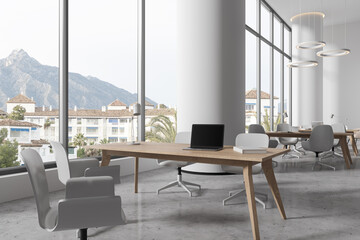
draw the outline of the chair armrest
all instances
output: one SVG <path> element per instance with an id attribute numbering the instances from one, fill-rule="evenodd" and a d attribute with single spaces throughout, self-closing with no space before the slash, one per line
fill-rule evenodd
<path id="1" fill-rule="evenodd" d="M 93 197 L 110 196 L 114 196 L 114 181 L 112 177 L 106 176 L 102 176 L 100 177 L 85 177 L 73 178 L 69 179 L 66 183 L 66 192 L 65 199 L 80 198 Z"/>
<path id="2" fill-rule="evenodd" d="M 95 167 L 99 167 L 99 161 L 95 158 L 84 158 L 80 159 L 75 159 L 69 160 L 69 166 L 71 174 L 71 178 L 76 177 L 83 177 L 86 169 L 89 168 Z"/>
<path id="3" fill-rule="evenodd" d="M 109 166 L 97 167 L 87 168 L 85 171 L 85 172 L 84 176 L 88 177 L 97 176 L 109 176 L 113 178 L 115 184 L 121 183 L 120 182 L 120 166 L 118 165 L 114 165 L 116 166 Z"/>

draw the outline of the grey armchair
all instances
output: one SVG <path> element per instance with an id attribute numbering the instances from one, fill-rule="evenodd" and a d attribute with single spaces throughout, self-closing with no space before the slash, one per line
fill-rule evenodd
<path id="1" fill-rule="evenodd" d="M 187 191 L 190 197 L 192 197 L 192 193 L 190 189 L 186 185 L 197 187 L 199 188 L 199 192 L 201 190 L 201 186 L 197 184 L 185 181 L 182 180 L 182 172 L 181 168 L 190 164 L 192 163 L 188 162 L 181 161 L 165 160 L 157 160 L 158 165 L 177 169 L 178 173 L 176 181 L 171 182 L 165 186 L 157 190 L 157 194 L 159 194 L 162 190 L 175 186 L 181 187 L 186 191 Z M 189 132 L 180 132 L 176 134 L 175 143 L 183 143 L 188 144 L 190 143 L 191 133 Z"/>
<path id="2" fill-rule="evenodd" d="M 96 158 L 78 159 L 69 160 L 66 152 L 61 143 L 52 141 L 50 143 L 53 148 L 55 154 L 55 158 L 57 166 L 59 179 L 65 186 L 69 179 L 81 177 L 109 176 L 113 178 L 115 184 L 120 182 L 120 165 L 114 166 L 105 166 L 99 167 L 99 162 Z M 122 209 L 121 213 L 124 220 L 126 223 L 126 217 L 124 212 Z"/>
<path id="3" fill-rule="evenodd" d="M 289 146 L 290 150 L 292 145 L 293 147 L 293 149 L 292 150 L 300 154 L 302 153 L 296 148 L 296 144 L 298 143 L 298 138 L 293 138 L 279 137 L 279 142 L 285 146 L 287 149 Z M 280 132 L 285 132 L 292 131 L 292 127 L 288 124 L 287 123 L 277 124 L 277 131 Z M 283 155 L 283 158 L 286 157 L 286 156 L 299 158 L 299 155 L 298 155 L 291 153 L 287 153 Z"/>
<path id="4" fill-rule="evenodd" d="M 335 167 L 329 165 L 322 162 L 322 158 L 318 156 L 320 155 L 319 154 L 323 152 L 330 151 L 332 148 L 334 144 L 334 136 L 332 127 L 328 125 L 319 125 L 314 128 L 310 136 L 309 140 L 310 141 L 302 142 L 303 149 L 306 150 L 310 151 L 315 152 L 316 156 L 316 160 L 313 166 L 313 170 L 314 170 L 316 165 L 318 165 L 328 167 L 334 170 L 335 172 Z"/>
<path id="5" fill-rule="evenodd" d="M 24 162 L 27 169 L 34 193 L 37 207 L 38 219 L 40 227 L 50 232 L 63 230 L 80 229 L 80 239 L 83 240 L 87 239 L 87 229 L 93 227 L 111 226 L 123 224 L 121 204 L 121 200 L 120 196 L 115 196 L 114 191 L 114 180 L 110 177 L 106 176 L 100 177 L 86 177 L 69 179 L 66 184 L 66 191 L 65 198 L 59 201 L 57 206 L 52 207 L 50 206 L 48 186 L 44 166 L 40 155 L 33 149 L 22 150 L 20 156 Z"/>
<path id="6" fill-rule="evenodd" d="M 249 132 L 250 133 L 256 133 L 265 134 L 265 130 L 263 126 L 259 124 L 253 124 L 249 125 L 248 133 Z M 269 139 L 269 146 L 267 147 L 272 148 L 276 148 L 278 145 L 278 141 L 274 139 Z"/>

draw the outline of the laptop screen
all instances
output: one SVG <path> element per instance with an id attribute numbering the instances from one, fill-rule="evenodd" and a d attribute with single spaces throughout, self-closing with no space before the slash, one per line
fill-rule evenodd
<path id="1" fill-rule="evenodd" d="M 191 139 L 191 148 L 221 148 L 223 147 L 224 139 L 224 124 L 193 124 L 192 126 Z"/>

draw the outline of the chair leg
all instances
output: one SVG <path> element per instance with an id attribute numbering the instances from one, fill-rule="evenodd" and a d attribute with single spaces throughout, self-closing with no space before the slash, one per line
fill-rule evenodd
<path id="1" fill-rule="evenodd" d="M 237 190 L 229 192 L 229 197 L 225 198 L 223 201 L 223 206 L 225 206 L 227 202 L 235 198 L 241 194 L 245 192 L 245 189 L 239 189 L 241 190 Z M 255 193 L 255 201 L 261 204 L 262 205 L 264 209 L 266 209 L 266 205 L 265 202 L 260 199 L 256 196 L 260 196 L 265 198 L 265 201 L 269 200 L 267 194 L 256 192 Z"/>
<path id="2" fill-rule="evenodd" d="M 245 189 L 240 189 L 242 190 L 232 191 L 229 193 L 230 196 L 224 199 L 223 201 L 223 205 L 224 207 L 229 200 L 230 202 L 230 200 L 235 198 L 239 195 L 245 191 Z"/>
<path id="3" fill-rule="evenodd" d="M 293 150 L 298 153 L 304 155 L 306 154 L 305 151 L 299 149 L 295 147 L 294 148 Z"/>
<path id="4" fill-rule="evenodd" d="M 188 192 L 190 197 L 192 197 L 192 193 L 185 184 L 182 183 L 184 182 L 179 182 L 179 185 Z"/>
<path id="5" fill-rule="evenodd" d="M 197 187 L 199 188 L 199 191 L 201 191 L 201 186 L 197 184 L 185 181 L 182 180 L 182 177 L 181 170 L 179 167 L 178 171 L 177 180 L 172 182 L 165 186 L 157 190 L 157 194 L 159 194 L 159 192 L 165 189 L 175 186 L 181 187 L 187 192 L 188 192 L 190 197 L 192 197 L 192 193 L 190 189 L 189 189 L 187 185 Z"/>
<path id="6" fill-rule="evenodd" d="M 87 240 L 87 228 L 83 228 L 85 229 L 79 229 L 78 234 L 78 238 L 80 238 L 80 240 Z"/>
<path id="7" fill-rule="evenodd" d="M 325 163 L 321 162 L 322 159 L 324 159 L 319 157 L 319 153 L 316 153 L 316 160 L 312 168 L 313 172 L 314 170 L 316 165 L 320 165 L 321 167 L 323 166 L 333 169 L 335 172 L 336 170 L 336 168 L 335 167 Z"/>
<path id="8" fill-rule="evenodd" d="M 320 162 L 318 162 L 319 165 L 327 167 L 333 169 L 335 172 L 336 170 L 336 168 L 330 165 Z"/>
<path id="9" fill-rule="evenodd" d="M 186 181 L 182 181 L 183 183 L 183 184 L 197 187 L 200 189 L 201 189 L 201 186 L 197 184 Z"/>
<path id="10" fill-rule="evenodd" d="M 159 194 L 159 192 L 165 189 L 170 188 L 174 186 L 178 185 L 178 181 L 174 181 L 165 186 L 157 190 L 157 194 Z"/>

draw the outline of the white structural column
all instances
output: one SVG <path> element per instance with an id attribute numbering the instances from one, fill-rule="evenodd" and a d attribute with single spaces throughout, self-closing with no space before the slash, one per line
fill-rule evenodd
<path id="1" fill-rule="evenodd" d="M 244 0 L 180 0 L 178 4 L 178 69 L 177 88 L 178 132 L 185 131 L 191 131 L 192 124 L 209 124 L 220 123 L 225 124 L 225 144 L 234 145 L 236 134 L 244 132 L 245 120 L 245 5 Z M 188 171 L 213 172 L 222 171 L 220 166 L 207 164 L 194 164 L 184 169 Z"/>
<path id="2" fill-rule="evenodd" d="M 296 47 L 299 43 L 309 41 L 322 41 L 323 21 L 323 15 L 316 13 L 307 13 L 295 17 L 292 21 L 292 62 L 310 60 L 319 62 L 318 66 L 305 68 L 293 68 L 292 75 L 292 124 L 295 126 L 310 126 L 312 121 L 323 121 L 323 68 L 322 59 L 316 55 L 317 52 L 322 50 L 322 48 L 314 49 L 299 49 Z"/>

